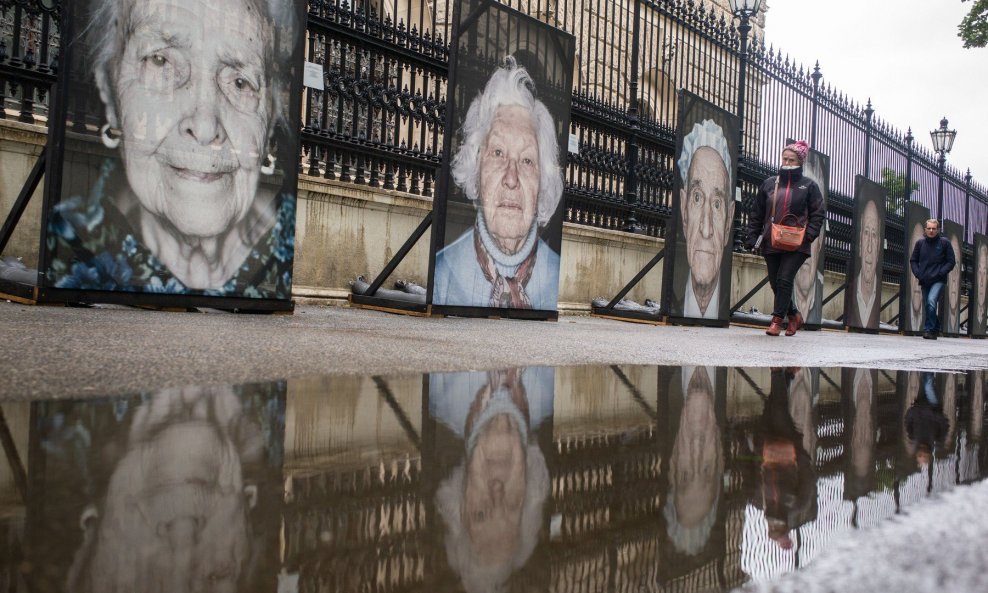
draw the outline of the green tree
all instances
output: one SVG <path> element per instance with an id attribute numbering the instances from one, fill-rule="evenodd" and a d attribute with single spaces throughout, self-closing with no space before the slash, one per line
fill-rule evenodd
<path id="1" fill-rule="evenodd" d="M 887 192 L 887 212 L 902 215 L 904 202 L 908 200 L 910 195 L 920 188 L 919 182 L 911 181 L 909 194 L 905 193 L 906 181 L 905 176 L 899 174 L 894 170 L 884 166 L 881 172 L 882 184 L 885 188 Z"/>
<path id="2" fill-rule="evenodd" d="M 958 36 L 964 41 L 963 48 L 984 48 L 988 43 L 988 0 L 971 0 L 973 3 L 969 12 L 962 20 L 958 28 Z M 966 2 L 970 0 L 960 0 Z"/>

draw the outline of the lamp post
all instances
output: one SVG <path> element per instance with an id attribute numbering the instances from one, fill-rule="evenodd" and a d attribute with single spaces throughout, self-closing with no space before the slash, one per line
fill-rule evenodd
<path id="1" fill-rule="evenodd" d="M 738 28 L 740 35 L 740 58 L 738 88 L 739 145 L 739 163 L 744 154 L 744 115 L 746 74 L 748 58 L 748 35 L 751 29 L 750 20 L 759 11 L 761 0 L 730 0 L 730 7 L 734 16 L 740 20 Z"/>
<path id="2" fill-rule="evenodd" d="M 957 132 L 947 128 L 948 121 L 945 116 L 940 122 L 940 127 L 930 132 L 935 152 L 938 154 L 939 182 L 938 195 L 938 216 L 942 224 L 944 217 L 943 213 L 944 207 L 944 180 L 945 172 L 946 154 L 950 152 Z"/>

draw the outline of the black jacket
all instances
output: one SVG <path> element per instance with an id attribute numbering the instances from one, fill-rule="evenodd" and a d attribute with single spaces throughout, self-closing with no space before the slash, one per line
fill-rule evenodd
<path id="1" fill-rule="evenodd" d="M 910 264 L 913 275 L 917 278 L 921 286 L 925 287 L 938 282 L 946 282 L 948 275 L 957 263 L 951 243 L 940 234 L 932 239 L 925 237 L 917 241 L 910 257 Z"/>
<path id="2" fill-rule="evenodd" d="M 795 226 L 791 218 L 783 224 L 782 219 L 789 212 L 797 217 L 800 226 L 805 226 L 806 230 L 804 240 L 798 251 L 810 256 L 810 245 L 819 235 L 826 216 L 826 207 L 821 191 L 814 181 L 802 175 L 802 166 L 782 173 L 778 178 L 778 194 L 775 205 L 775 223 Z M 755 246 L 758 237 L 763 236 L 761 247 L 763 253 L 782 253 L 782 251 L 772 248 L 770 238 L 772 195 L 775 189 L 777 177 L 773 176 L 763 182 L 751 208 L 746 236 L 746 248 L 751 249 Z"/>

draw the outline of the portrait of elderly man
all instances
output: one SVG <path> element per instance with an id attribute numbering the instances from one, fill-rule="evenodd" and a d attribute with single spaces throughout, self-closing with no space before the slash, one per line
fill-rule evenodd
<path id="1" fill-rule="evenodd" d="M 534 83 L 527 70 L 509 56 L 503 65 L 490 76 L 482 92 L 471 102 L 462 127 L 462 141 L 451 163 L 452 180 L 476 207 L 476 217 L 472 227 L 437 253 L 434 277 L 433 303 L 441 305 L 546 310 L 557 309 L 560 257 L 539 234 L 554 215 L 562 196 L 563 184 L 556 127 L 548 108 L 537 98 Z"/>
<path id="2" fill-rule="evenodd" d="M 961 266 L 957 265 L 947 274 L 947 284 L 946 305 L 944 309 L 944 318 L 943 329 L 946 334 L 958 334 L 960 330 L 960 296 Z M 961 257 L 960 238 L 961 230 L 957 229 L 955 232 L 951 232 L 948 239 L 952 250 L 958 261 Z M 943 226 L 948 227 L 949 221 Z"/>
<path id="3" fill-rule="evenodd" d="M 724 460 L 723 444 L 716 414 L 716 370 L 712 367 L 684 367 L 682 371 L 682 391 L 684 398 L 670 458 L 669 486 L 670 490 L 663 512 L 667 522 L 667 532 L 676 550 L 684 555 L 695 556 L 705 548 L 716 520 L 723 478 Z"/>
<path id="4" fill-rule="evenodd" d="M 432 374 L 429 379 L 429 414 L 456 435 L 463 444 L 462 461 L 440 482 L 435 498 L 436 507 L 443 524 L 447 561 L 467 593 L 482 593 L 502 591 L 512 574 L 524 567 L 532 555 L 545 520 L 544 507 L 550 491 L 549 470 L 534 433 L 553 412 L 554 372 L 552 368 L 525 368 L 499 371 Z"/>
<path id="5" fill-rule="evenodd" d="M 726 252 L 730 249 L 734 204 L 732 181 L 732 159 L 730 149 L 722 127 L 709 118 L 699 123 L 694 123 L 692 130 L 684 136 L 682 149 L 677 164 L 682 183 L 679 206 L 688 270 L 684 290 L 675 292 L 683 295 L 683 316 L 689 318 L 720 319 L 722 268 Z"/>
<path id="6" fill-rule="evenodd" d="M 857 264 L 853 295 L 853 305 L 847 313 L 847 324 L 852 327 L 877 329 L 881 295 L 881 280 L 879 269 L 882 260 L 883 244 L 883 227 L 877 204 L 874 200 L 868 200 L 864 206 L 858 226 L 858 240 L 856 258 Z"/>
<path id="7" fill-rule="evenodd" d="M 85 151 L 104 155 L 91 175 L 65 174 L 61 199 L 50 212 L 47 243 L 52 255 L 46 281 L 58 288 L 289 299 L 294 251 L 295 189 L 282 190 L 287 172 L 277 167 L 278 154 L 292 154 L 298 126 L 291 123 L 291 89 L 300 28 L 295 0 L 92 0 L 80 2 L 82 40 L 80 68 L 87 68 L 101 104 L 99 139 L 103 147 L 76 147 L 66 151 L 67 171 L 71 161 L 85 162 Z"/>
<path id="8" fill-rule="evenodd" d="M 919 280 L 915 275 L 911 274 L 904 274 L 907 284 L 909 299 L 909 307 L 907 312 L 909 321 L 909 325 L 905 328 L 909 331 L 920 331 L 923 327 L 923 317 L 924 305 L 923 288 Z M 908 241 L 906 246 L 914 246 L 920 241 L 924 239 L 924 229 L 925 221 L 920 220 L 915 222 L 911 228 Z"/>
<path id="9" fill-rule="evenodd" d="M 988 237 L 980 236 L 976 240 L 975 267 L 975 275 L 974 280 L 975 290 L 974 309 L 972 319 L 974 320 L 972 325 L 978 335 L 985 335 L 988 324 Z"/>

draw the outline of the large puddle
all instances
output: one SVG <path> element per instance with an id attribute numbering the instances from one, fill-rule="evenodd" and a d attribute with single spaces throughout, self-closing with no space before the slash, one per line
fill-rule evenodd
<path id="1" fill-rule="evenodd" d="M 259 384 L 183 388 L 116 398 L 2 403 L 1 435 L 7 463 L 0 467 L 0 590 L 7 592 L 417 592 L 557 591 L 566 592 L 722 591 L 808 566 L 842 533 L 878 524 L 938 493 L 983 477 L 985 373 L 947 374 L 838 368 L 602 367 L 517 369 L 391 377 L 328 376 Z"/>

